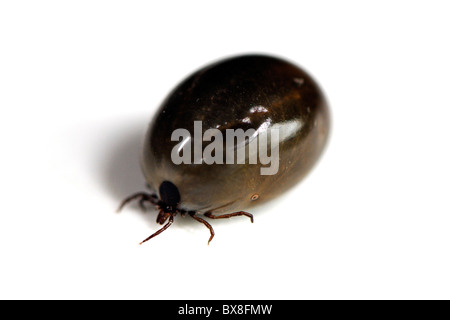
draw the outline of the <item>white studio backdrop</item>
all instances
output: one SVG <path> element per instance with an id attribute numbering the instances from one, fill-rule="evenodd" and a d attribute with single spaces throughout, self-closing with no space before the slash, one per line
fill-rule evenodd
<path id="1" fill-rule="evenodd" d="M 180 2 L 116 1 L 4 1 L 0 3 L 0 84 L 1 132 L 0 295 L 2 299 L 415 299 L 450 298 L 450 256 L 449 152 L 450 85 L 449 4 L 444 1 L 276 1 Z M 251 52 L 265 53 L 285 57 L 311 73 L 325 91 L 332 111 L 332 131 L 327 149 L 316 167 L 303 182 L 279 199 L 252 211 L 256 222 L 251 225 L 246 217 L 212 222 L 217 235 L 208 247 L 208 229 L 191 219 L 178 217 L 170 229 L 140 247 L 138 243 L 157 229 L 156 211 L 141 212 L 137 206 L 130 206 L 118 215 L 115 211 L 121 200 L 133 192 L 144 190 L 145 182 L 139 170 L 140 145 L 147 126 L 158 105 L 175 85 L 194 70 L 220 58 Z"/>

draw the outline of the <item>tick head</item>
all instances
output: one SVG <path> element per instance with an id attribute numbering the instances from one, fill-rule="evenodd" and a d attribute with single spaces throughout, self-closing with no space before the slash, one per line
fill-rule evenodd
<path id="1" fill-rule="evenodd" d="M 180 202 L 180 194 L 177 187 L 171 182 L 169 181 L 163 181 L 161 184 L 159 189 L 160 199 L 163 203 L 164 204 L 160 207 L 164 212 L 171 213 L 175 213 Z"/>

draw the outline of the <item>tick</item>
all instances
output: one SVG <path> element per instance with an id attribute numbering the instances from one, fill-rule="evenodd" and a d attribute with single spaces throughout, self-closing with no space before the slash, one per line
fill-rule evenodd
<path id="1" fill-rule="evenodd" d="M 297 66 L 280 58 L 263 55 L 245 55 L 223 60 L 204 67 L 188 77 L 173 90 L 162 104 L 151 122 L 145 137 L 141 162 L 141 167 L 150 191 L 133 194 L 121 203 L 119 210 L 132 200 L 137 200 L 143 209 L 148 202 L 160 209 L 155 221 L 164 226 L 142 241 L 141 244 L 160 234 L 172 224 L 176 215 L 188 216 L 205 225 L 211 231 L 208 243 L 214 238 L 214 230 L 206 219 L 218 219 L 245 215 L 253 223 L 253 215 L 243 210 L 272 199 L 294 186 L 307 174 L 317 161 L 325 146 L 328 137 L 330 122 L 329 110 L 323 93 L 311 76 Z"/>

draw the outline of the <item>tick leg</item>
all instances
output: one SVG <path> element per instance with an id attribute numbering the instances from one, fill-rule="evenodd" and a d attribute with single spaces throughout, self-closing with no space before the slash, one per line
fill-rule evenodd
<path id="1" fill-rule="evenodd" d="M 132 195 L 123 200 L 117 210 L 117 212 L 121 211 L 123 207 L 131 201 L 139 199 L 139 204 L 142 209 L 145 210 L 144 203 L 144 202 L 148 201 L 154 205 L 158 205 L 159 201 L 157 196 L 154 194 L 150 194 L 142 192 L 140 192 Z"/>
<path id="2" fill-rule="evenodd" d="M 208 212 L 204 213 L 205 216 L 212 219 L 217 219 L 228 218 L 236 216 L 248 216 L 253 224 L 253 215 L 247 212 L 242 211 L 238 211 L 240 212 L 236 212 L 227 214 L 218 215 L 214 215 L 210 212 Z"/>
<path id="3" fill-rule="evenodd" d="M 191 217 L 199 222 L 203 223 L 209 230 L 210 232 L 210 237 L 208 241 L 208 245 L 213 238 L 215 234 L 213 229 L 211 225 L 208 222 L 201 218 L 195 215 L 195 213 L 189 213 L 189 214 Z"/>
<path id="4" fill-rule="evenodd" d="M 170 215 L 168 222 L 160 229 L 138 244 L 142 245 L 145 242 L 149 240 L 158 235 L 164 231 L 172 224 L 174 219 L 173 215 Z"/>

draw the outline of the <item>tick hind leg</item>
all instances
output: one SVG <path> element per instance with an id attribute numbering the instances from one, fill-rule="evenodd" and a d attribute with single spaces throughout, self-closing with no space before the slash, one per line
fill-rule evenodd
<path id="1" fill-rule="evenodd" d="M 210 212 L 206 212 L 204 215 L 209 218 L 212 219 L 217 219 L 230 218 L 236 216 L 245 216 L 249 217 L 251 222 L 253 223 L 253 215 L 247 212 L 241 211 L 240 211 L 232 213 L 219 215 L 214 215 Z"/>
<path id="2" fill-rule="evenodd" d="M 204 215 L 209 218 L 214 219 L 219 219 L 228 218 L 236 216 L 248 216 L 253 224 L 253 215 L 249 213 L 242 211 L 238 211 L 240 212 L 236 212 L 228 214 L 218 215 L 214 215 L 210 212 L 205 213 Z M 188 212 L 189 215 L 194 219 L 203 224 L 209 229 L 210 233 L 210 237 L 208 241 L 208 245 L 210 242 L 213 238 L 215 234 L 213 229 L 211 225 L 205 220 L 195 215 L 195 212 Z"/>
<path id="3" fill-rule="evenodd" d="M 149 202 L 153 204 L 153 205 L 157 205 L 159 204 L 159 200 L 157 196 L 155 194 L 151 194 L 143 192 L 139 192 L 131 195 L 122 201 L 117 211 L 118 212 L 122 210 L 124 206 L 134 200 L 139 200 L 139 205 L 141 209 L 145 210 L 145 206 L 144 204 L 145 202 Z"/>
<path id="4" fill-rule="evenodd" d="M 210 233 L 210 237 L 208 241 L 208 245 L 213 238 L 215 234 L 213 229 L 211 225 L 208 222 L 201 218 L 195 215 L 195 212 L 188 212 L 189 216 L 190 216 L 197 221 L 202 223 L 203 224 L 209 229 Z"/>

